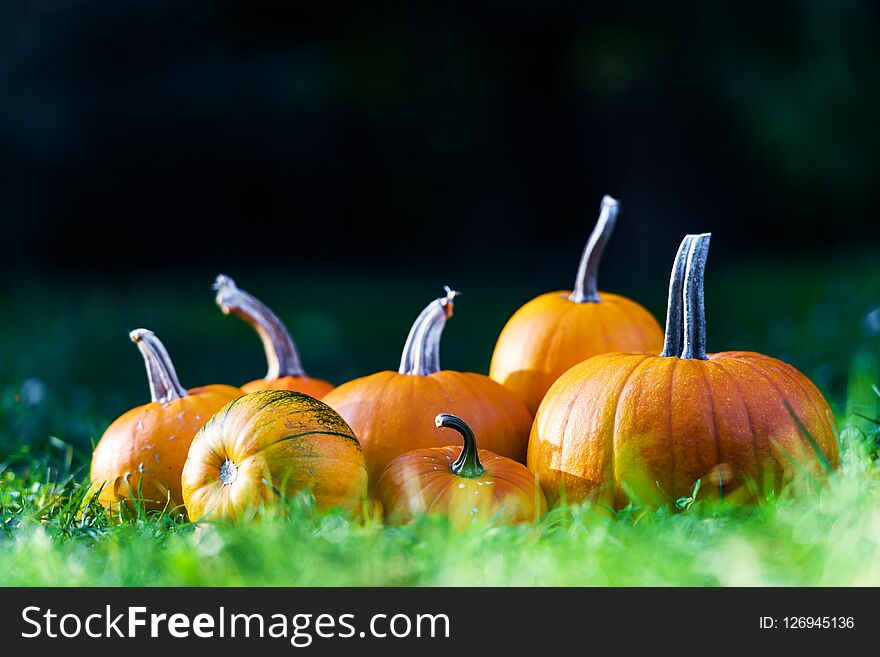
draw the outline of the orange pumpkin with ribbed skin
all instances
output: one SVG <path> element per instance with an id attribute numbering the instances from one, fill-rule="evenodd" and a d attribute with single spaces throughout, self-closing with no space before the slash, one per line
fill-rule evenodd
<path id="1" fill-rule="evenodd" d="M 797 468 L 817 472 L 836 466 L 839 458 L 833 416 L 825 399 L 809 379 L 793 367 L 774 358 L 751 352 L 705 353 L 705 319 L 703 307 L 703 276 L 709 235 L 687 236 L 679 251 L 671 281 L 665 345 L 662 354 L 598 354 L 569 370 L 553 384 L 538 411 L 529 442 L 528 466 L 539 475 L 548 500 L 555 502 L 562 495 L 575 502 L 588 498 L 619 506 L 629 501 L 653 505 L 688 497 L 701 479 L 701 494 L 739 502 L 752 501 L 780 488 Z"/>
<path id="2" fill-rule="evenodd" d="M 560 291 L 543 294 L 525 304 L 509 320 L 499 336 L 490 365 L 490 377 L 506 386 L 522 400 L 533 414 L 553 382 L 570 367 L 592 356 L 602 353 L 620 351 L 660 351 L 663 341 L 663 333 L 657 321 L 643 306 L 623 296 L 597 291 L 597 275 L 600 258 L 615 223 L 619 207 L 617 201 L 606 195 L 603 201 L 599 220 L 584 251 L 574 292 Z"/>
<path id="3" fill-rule="evenodd" d="M 377 483 L 375 497 L 382 505 L 386 519 L 393 523 L 405 523 L 422 514 L 440 514 L 448 516 L 454 527 L 462 529 L 474 523 L 498 522 L 503 523 L 534 522 L 547 512 L 545 497 L 533 473 L 520 463 L 477 447 L 475 436 L 465 420 L 450 414 L 439 414 L 435 419 L 436 427 L 452 427 L 462 435 L 464 445 L 413 450 L 394 459 L 384 470 Z"/>
<path id="4" fill-rule="evenodd" d="M 247 393 L 263 390 L 286 390 L 297 391 L 319 399 L 335 387 L 330 383 L 320 379 L 309 377 L 303 369 L 296 346 L 286 328 L 274 312 L 254 296 L 237 287 L 233 279 L 221 274 L 216 277 L 214 287 L 217 292 L 215 301 L 224 314 L 236 314 L 253 327 L 261 338 L 269 367 L 265 377 L 244 384 L 240 387 Z"/>
<path id="5" fill-rule="evenodd" d="M 309 396 L 293 391 L 262 391 L 245 395 L 219 410 L 201 430 L 192 443 L 182 475 L 183 497 L 189 517 L 194 521 L 201 519 L 232 520 L 253 517 L 261 506 L 308 489 L 314 496 L 316 507 L 321 510 L 338 507 L 353 510 L 366 498 L 367 476 L 363 453 L 356 437 L 344 420 L 327 405 Z"/>
<path id="6" fill-rule="evenodd" d="M 91 465 L 91 486 L 94 491 L 99 491 L 98 502 L 106 508 L 117 510 L 120 503 L 126 500 L 142 500 L 147 509 L 175 509 L 183 504 L 180 477 L 190 444 L 198 431 L 220 407 L 244 394 L 239 388 L 223 385 L 211 385 L 185 390 L 181 386 L 166 350 L 153 333 L 144 329 L 138 329 L 129 335 L 142 352 L 146 364 L 152 397 L 152 402 L 128 411 L 112 423 L 103 435 L 93 453 Z"/>
<path id="7" fill-rule="evenodd" d="M 356 433 L 364 450 L 371 481 L 375 480 L 391 460 L 412 449 L 445 446 L 449 442 L 443 431 L 433 425 L 433 418 L 442 411 L 450 411 L 466 419 L 478 434 L 484 447 L 500 455 L 524 462 L 531 418 L 525 406 L 507 389 L 483 375 L 440 369 L 439 357 L 440 338 L 447 319 L 452 313 L 455 293 L 447 288 L 447 295 L 434 301 L 419 315 L 407 338 L 398 372 L 384 371 L 340 385 L 325 397 L 324 401 L 338 411 Z"/>

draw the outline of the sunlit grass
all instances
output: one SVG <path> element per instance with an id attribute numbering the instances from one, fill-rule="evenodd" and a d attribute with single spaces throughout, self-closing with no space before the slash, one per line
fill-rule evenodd
<path id="1" fill-rule="evenodd" d="M 315 513 L 307 497 L 289 500 L 282 512 L 270 510 L 256 523 L 190 525 L 177 514 L 136 512 L 121 520 L 84 505 L 90 446 L 113 416 L 147 395 L 139 358 L 124 336 L 133 323 L 155 324 L 168 333 L 182 378 L 193 383 L 242 380 L 261 372 L 259 345 L 248 331 L 218 315 L 205 285 L 203 304 L 194 304 L 201 286 L 175 296 L 167 290 L 122 304 L 114 324 L 106 328 L 114 303 L 94 301 L 94 310 L 70 309 L 61 321 L 35 315 L 42 306 L 12 303 L 32 314 L 20 331 L 0 336 L 5 374 L 0 392 L 0 585 L 431 585 L 880 585 L 880 470 L 877 465 L 880 403 L 877 327 L 863 323 L 880 293 L 862 270 L 835 278 L 835 285 L 803 284 L 795 273 L 762 277 L 757 267 L 717 281 L 713 308 L 724 321 L 710 323 L 710 342 L 724 348 L 751 348 L 787 358 L 783 346 L 828 395 L 841 427 L 842 463 L 823 483 L 801 479 L 775 498 L 747 508 L 709 502 L 701 493 L 660 510 L 632 507 L 614 514 L 590 505 L 552 510 L 539 524 L 510 527 L 475 527 L 458 534 L 442 518 L 422 518 L 407 527 L 389 528 L 372 519 Z M 346 327 L 363 325 L 343 315 L 332 341 L 308 355 L 320 375 L 323 363 L 337 363 L 336 380 L 393 365 L 409 323 L 433 288 L 423 294 L 419 292 L 392 303 L 382 325 L 348 335 Z M 444 359 L 463 368 L 487 363 L 492 339 L 523 293 L 508 289 L 503 303 L 491 308 L 464 300 L 444 346 Z M 297 303 L 280 312 L 293 318 L 303 345 L 320 344 L 320 331 L 296 319 Z M 736 294 L 759 284 L 775 286 L 769 295 L 782 301 L 767 306 L 767 295 Z M 46 350 L 23 349 L 26 328 Z M 336 299 L 336 306 L 354 315 L 363 312 Z"/>
<path id="2" fill-rule="evenodd" d="M 696 499 L 679 510 L 628 508 L 612 516 L 605 509 L 588 505 L 553 510 L 537 525 L 509 527 L 474 527 L 463 533 L 454 531 L 443 518 L 423 518 L 403 528 L 386 528 L 374 520 L 315 512 L 306 496 L 289 501 L 282 512 L 269 510 L 257 523 L 191 525 L 172 513 L 136 513 L 121 522 L 91 507 L 82 514 L 84 469 L 72 470 L 57 458 L 5 464 L 0 480 L 0 583 L 9 585 L 677 585 L 880 585 L 880 469 L 876 466 L 878 423 L 867 418 L 842 423 L 843 464 L 824 484 L 803 480 L 756 507 L 743 508 Z"/>

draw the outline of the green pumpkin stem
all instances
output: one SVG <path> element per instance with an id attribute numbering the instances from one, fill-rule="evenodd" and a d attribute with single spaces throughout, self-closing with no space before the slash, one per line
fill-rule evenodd
<path id="1" fill-rule="evenodd" d="M 439 355 L 441 338 L 447 319 L 452 316 L 454 307 L 453 299 L 460 293 L 444 285 L 446 295 L 431 302 L 419 315 L 412 326 L 403 349 L 399 370 L 400 374 L 421 375 L 428 375 L 441 371 Z"/>
<path id="2" fill-rule="evenodd" d="M 451 467 L 454 474 L 461 477 L 472 478 L 483 475 L 484 469 L 479 459 L 476 439 L 473 432 L 467 423 L 459 417 L 451 414 L 441 413 L 436 416 L 435 421 L 436 427 L 447 428 L 453 428 L 461 434 L 463 439 L 463 447 L 461 453 Z"/>
<path id="3" fill-rule="evenodd" d="M 706 324 L 704 306 L 704 273 L 708 252 L 710 233 L 686 235 L 681 243 L 676 256 L 670 280 L 664 346 L 661 356 L 690 359 L 706 360 Z"/>
<path id="4" fill-rule="evenodd" d="M 573 293 L 568 297 L 572 301 L 578 303 L 595 303 L 601 301 L 598 291 L 598 285 L 597 281 L 599 265 L 603 251 L 613 231 L 619 211 L 619 202 L 609 195 L 605 195 L 600 206 L 600 215 L 585 247 L 579 267 Z"/>
<path id="5" fill-rule="evenodd" d="M 169 355 L 163 344 L 152 331 L 142 328 L 130 331 L 129 338 L 136 344 L 144 359 L 150 388 L 152 401 L 164 403 L 187 396 L 187 392 L 180 383 Z"/>
<path id="6" fill-rule="evenodd" d="M 285 376 L 301 376 L 305 375 L 295 344 L 283 323 L 273 311 L 254 296 L 236 286 L 235 281 L 230 277 L 221 274 L 216 277 L 213 288 L 217 291 L 215 301 L 224 314 L 235 314 L 252 326 L 261 338 L 268 364 L 268 371 L 264 378 L 270 381 Z"/>

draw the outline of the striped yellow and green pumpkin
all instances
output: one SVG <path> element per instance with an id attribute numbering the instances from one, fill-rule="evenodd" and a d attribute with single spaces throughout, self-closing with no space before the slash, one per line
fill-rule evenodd
<path id="1" fill-rule="evenodd" d="M 367 494 L 367 474 L 363 451 L 351 428 L 332 408 L 311 397 L 294 391 L 277 390 L 256 392 L 244 396 L 220 409 L 201 430 L 193 441 L 182 475 L 183 497 L 190 519 L 235 519 L 253 517 L 261 505 L 286 498 L 301 490 L 310 490 L 319 509 L 338 507 L 354 510 Z"/>

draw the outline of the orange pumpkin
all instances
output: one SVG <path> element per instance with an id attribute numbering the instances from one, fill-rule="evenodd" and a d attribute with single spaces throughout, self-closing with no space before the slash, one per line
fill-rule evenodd
<path id="1" fill-rule="evenodd" d="M 90 478 L 93 490 L 100 490 L 98 501 L 105 508 L 116 509 L 125 500 L 142 500 L 147 509 L 175 508 L 183 504 L 180 477 L 189 447 L 197 432 L 220 407 L 244 394 L 239 388 L 225 385 L 212 385 L 186 390 L 182 387 L 166 350 L 155 334 L 145 329 L 137 329 L 129 334 L 142 353 L 146 366 L 152 401 L 127 412 L 112 423 L 102 436 L 93 453 Z"/>
<path id="2" fill-rule="evenodd" d="M 246 395 L 228 404 L 212 417 L 193 441 L 182 475 L 183 497 L 190 520 L 252 518 L 261 505 L 306 489 L 312 492 L 318 509 L 337 507 L 353 509 L 366 498 L 367 478 L 363 453 L 354 434 L 342 418 L 327 405 L 309 396 L 293 391 L 262 391 Z"/>
<path id="3" fill-rule="evenodd" d="M 733 501 L 749 501 L 778 490 L 796 468 L 816 472 L 836 466 L 839 457 L 833 415 L 825 399 L 809 379 L 792 366 L 763 354 L 735 351 L 706 355 L 703 276 L 710 235 L 687 236 L 680 247 L 671 278 L 664 349 L 660 355 L 648 353 L 598 355 L 570 369 L 550 388 L 538 411 L 529 442 L 528 465 L 539 477 L 549 500 L 556 502 L 563 493 L 570 502 L 591 497 L 607 504 L 641 503 L 658 504 L 688 496 L 701 479 L 701 491 Z"/>
<path id="4" fill-rule="evenodd" d="M 487 449 L 503 456 L 524 462 L 531 419 L 527 410 L 513 394 L 501 385 L 481 374 L 441 370 L 439 356 L 440 340 L 447 318 L 452 316 L 455 292 L 446 287 L 447 294 L 428 305 L 413 324 L 405 344 L 398 372 L 384 371 L 340 385 L 325 397 L 324 401 L 338 411 L 356 433 L 364 450 L 372 482 L 392 459 L 413 449 L 444 446 L 449 442 L 441 430 L 433 425 L 433 419 L 441 411 L 448 410 L 467 419 Z"/>
<path id="5" fill-rule="evenodd" d="M 215 279 L 216 303 L 224 314 L 234 313 L 248 323 L 256 330 L 262 341 L 269 367 L 265 377 L 244 384 L 240 387 L 246 392 L 255 392 L 261 390 L 289 390 L 301 392 L 319 399 L 334 388 L 332 384 L 323 380 L 309 377 L 302 367 L 297 349 L 290 335 L 281 321 L 273 311 L 252 295 L 238 288 L 232 278 L 221 274 Z"/>
<path id="6" fill-rule="evenodd" d="M 641 305 L 623 296 L 598 291 L 597 278 L 600 258 L 616 222 L 619 205 L 614 198 L 604 196 L 599 219 L 584 250 L 577 277 L 574 291 L 560 291 L 543 294 L 525 304 L 509 320 L 499 336 L 490 364 L 490 377 L 506 386 L 522 400 L 533 414 L 553 382 L 570 367 L 596 354 L 618 351 L 660 351 L 664 334 L 654 317 Z"/>
<path id="7" fill-rule="evenodd" d="M 545 497 L 531 472 L 522 464 L 484 449 L 478 450 L 474 433 L 465 421 L 454 415 L 442 413 L 435 418 L 436 427 L 451 427 L 462 435 L 463 447 L 452 446 L 412 450 L 396 458 L 385 468 L 376 485 L 376 499 L 382 504 L 386 518 L 392 522 L 405 523 L 422 514 L 440 514 L 448 516 L 455 527 L 462 529 L 475 522 L 501 522 L 512 523 L 538 520 L 547 510 Z"/>

